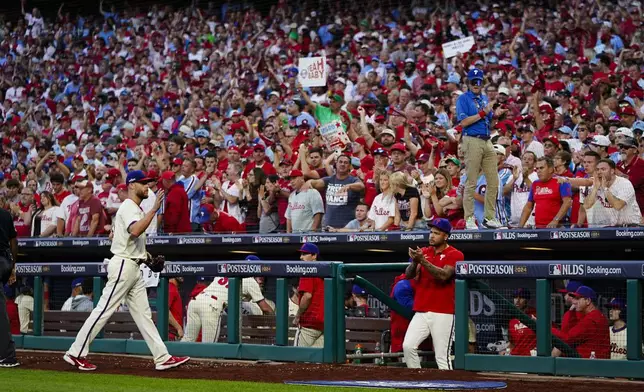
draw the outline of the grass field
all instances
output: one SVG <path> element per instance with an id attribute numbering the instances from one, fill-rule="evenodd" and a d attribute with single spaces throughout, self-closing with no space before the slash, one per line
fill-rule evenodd
<path id="1" fill-rule="evenodd" d="M 123 391 L 150 392 L 175 392 L 179 391 L 192 392 L 210 392 L 214 391 L 239 392 L 245 391 L 262 392 L 305 392 L 320 391 L 330 388 L 263 383 L 182 379 L 154 378 L 119 375 L 113 375 L 47 371 L 13 368 L 15 369 L 0 369 L 0 390 L 15 392 L 56 392 L 60 391 L 89 392 L 119 392 Z M 333 392 L 341 392 L 345 391 L 358 392 L 374 391 L 373 389 L 355 388 L 333 388 Z"/>

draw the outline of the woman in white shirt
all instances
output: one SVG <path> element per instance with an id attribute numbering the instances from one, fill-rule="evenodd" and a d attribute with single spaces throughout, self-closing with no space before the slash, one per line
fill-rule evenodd
<path id="1" fill-rule="evenodd" d="M 52 193 L 46 191 L 41 194 L 41 202 L 43 206 L 43 209 L 39 215 L 41 220 L 40 229 L 40 237 L 50 237 L 56 233 L 57 223 L 58 218 L 61 214 L 61 209 Z"/>
<path id="2" fill-rule="evenodd" d="M 368 219 L 374 222 L 374 231 L 385 231 L 393 224 L 395 216 L 395 207 L 396 201 L 393 195 L 393 192 L 389 185 L 390 172 L 382 172 L 379 177 L 379 185 L 381 193 L 376 196 L 368 213 Z"/>

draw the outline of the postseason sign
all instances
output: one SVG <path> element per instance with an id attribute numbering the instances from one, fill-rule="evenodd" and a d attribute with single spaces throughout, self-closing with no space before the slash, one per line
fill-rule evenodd
<path id="1" fill-rule="evenodd" d="M 310 57 L 306 58 L 300 58 L 298 65 L 298 80 L 303 87 L 313 87 L 326 86 L 327 79 L 328 75 L 327 74 L 326 59 L 323 57 Z"/>
<path id="2" fill-rule="evenodd" d="M 572 278 L 577 279 L 587 278 L 600 279 L 628 279 L 644 279 L 644 264 L 640 261 L 544 261 L 536 261 L 458 262 L 456 266 L 456 273 L 458 277 L 463 279 L 474 278 L 499 278 L 514 277 L 560 279 Z"/>

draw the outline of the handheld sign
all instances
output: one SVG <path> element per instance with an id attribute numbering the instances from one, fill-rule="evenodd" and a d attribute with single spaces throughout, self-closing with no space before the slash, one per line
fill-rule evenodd
<path id="1" fill-rule="evenodd" d="M 474 37 L 471 36 L 464 38 L 442 44 L 445 59 L 457 56 L 459 52 L 460 53 L 465 53 L 472 49 L 475 43 Z"/>
<path id="2" fill-rule="evenodd" d="M 303 87 L 311 87 L 326 86 L 327 78 L 327 74 L 326 59 L 323 57 L 309 57 L 307 58 L 300 58 L 298 65 L 298 80 Z"/>

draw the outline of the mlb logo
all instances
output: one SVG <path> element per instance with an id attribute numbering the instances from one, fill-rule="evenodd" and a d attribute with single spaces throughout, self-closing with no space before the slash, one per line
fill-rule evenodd
<path id="1" fill-rule="evenodd" d="M 559 233 L 558 231 L 554 231 L 550 233 L 550 238 L 553 239 L 559 239 Z"/>
<path id="2" fill-rule="evenodd" d="M 224 274 L 227 273 L 227 265 L 225 264 L 220 264 L 216 267 L 218 267 L 218 273 Z"/>
<path id="3" fill-rule="evenodd" d="M 356 235 L 354 234 L 352 234 L 348 236 L 348 242 L 354 242 L 356 238 Z"/>
<path id="4" fill-rule="evenodd" d="M 303 243 L 309 242 L 309 240 L 308 236 L 302 236 L 300 242 Z"/>
<path id="5" fill-rule="evenodd" d="M 254 236 L 253 239 L 253 243 L 260 243 L 261 239 L 261 237 L 259 236 Z"/>
<path id="6" fill-rule="evenodd" d="M 468 264 L 462 263 L 461 264 L 457 264 L 457 274 L 462 275 L 467 275 L 469 271 Z"/>
<path id="7" fill-rule="evenodd" d="M 502 233 L 500 232 L 496 232 L 495 235 L 495 240 L 502 240 L 503 238 Z"/>
<path id="8" fill-rule="evenodd" d="M 549 275 L 554 276 L 561 276 L 562 274 L 562 265 L 560 264 L 549 264 Z"/>

